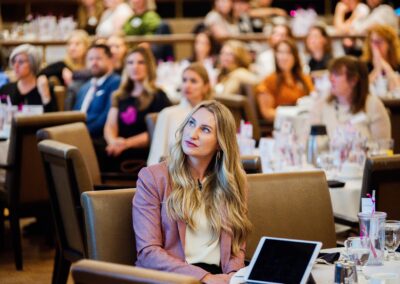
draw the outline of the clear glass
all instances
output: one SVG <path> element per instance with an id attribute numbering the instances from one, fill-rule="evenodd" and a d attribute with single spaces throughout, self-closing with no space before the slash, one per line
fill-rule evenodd
<path id="1" fill-rule="evenodd" d="M 354 262 L 356 265 L 358 271 L 362 271 L 363 265 L 364 267 L 367 263 L 370 255 L 371 249 L 370 251 L 371 244 L 370 239 L 367 237 L 349 237 L 344 243 L 346 249 L 346 253 L 349 260 Z"/>
<path id="2" fill-rule="evenodd" d="M 387 260 L 392 260 L 390 259 L 398 260 L 398 258 L 396 255 L 396 251 L 400 244 L 400 221 L 394 220 L 387 220 L 385 223 L 385 248 L 386 248 L 388 252 L 387 256 Z"/>

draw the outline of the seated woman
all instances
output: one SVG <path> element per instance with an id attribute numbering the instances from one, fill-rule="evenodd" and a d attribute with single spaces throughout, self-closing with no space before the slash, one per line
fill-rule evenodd
<path id="1" fill-rule="evenodd" d="M 104 9 L 103 4 L 103 0 L 79 0 L 80 4 L 79 4 L 77 12 L 77 16 L 78 28 L 86 31 L 90 35 L 94 35 L 102 13 Z"/>
<path id="2" fill-rule="evenodd" d="M 211 95 L 211 89 L 208 75 L 206 70 L 201 63 L 193 63 L 186 68 L 183 72 L 181 89 L 182 97 L 180 104 L 163 109 L 158 115 L 151 146 L 149 157 L 147 161 L 148 166 L 158 163 L 162 157 L 166 157 L 168 154 L 169 148 L 175 143 L 176 139 L 175 135 L 179 125 L 183 122 L 188 113 L 199 103 L 204 100 L 210 99 Z"/>
<path id="3" fill-rule="evenodd" d="M 164 92 L 155 86 L 156 73 L 155 61 L 154 57 L 149 49 L 144 47 L 137 47 L 129 52 L 126 58 L 125 72 L 119 89 L 113 94 L 112 101 L 112 106 L 109 111 L 106 123 L 104 129 L 104 135 L 107 145 L 105 149 L 109 157 L 103 159 L 109 171 L 118 171 L 120 164 L 126 160 L 141 160 L 145 162 L 148 156 L 149 138 L 145 121 L 145 117 L 148 113 L 161 111 L 165 107 L 170 106 L 170 102 Z"/>
<path id="4" fill-rule="evenodd" d="M 308 64 L 310 71 L 323 70 L 327 69 L 329 61 L 332 59 L 332 51 L 331 40 L 324 27 L 320 25 L 313 25 L 310 29 L 307 35 L 305 44 L 306 50 L 309 55 Z"/>
<path id="5" fill-rule="evenodd" d="M 206 27 L 210 29 L 211 33 L 217 38 L 232 35 L 239 35 L 239 30 L 238 26 L 233 17 L 233 4 L 232 0 L 214 0 L 214 6 L 212 10 L 205 15 L 204 23 Z"/>
<path id="6" fill-rule="evenodd" d="M 363 20 L 369 13 L 369 7 L 364 3 L 360 0 L 341 0 L 336 4 L 335 8 L 333 22 L 334 20 L 334 26 L 337 32 L 341 34 L 348 34 L 352 32 L 352 30 L 357 23 L 359 21 Z"/>
<path id="7" fill-rule="evenodd" d="M 256 87 L 257 99 L 260 112 L 264 119 L 270 121 L 274 120 L 276 112 L 276 107 L 282 105 L 295 105 L 298 98 L 308 95 L 314 89 L 313 84 L 310 76 L 306 75 L 302 72 L 302 68 L 297 48 L 295 42 L 287 39 L 283 39 L 275 47 L 275 57 L 276 71 L 272 74 L 268 76 Z"/>
<path id="8" fill-rule="evenodd" d="M 102 14 L 100 21 L 96 29 L 96 35 L 102 38 L 106 38 L 117 32 L 121 31 L 125 22 L 134 14 L 131 8 L 125 1 L 121 0 L 104 0 L 104 5 L 106 9 Z"/>
<path id="9" fill-rule="evenodd" d="M 365 42 L 362 59 L 368 64 L 369 74 L 369 88 L 371 94 L 388 98 L 395 97 L 400 98 L 400 41 L 394 29 L 389 26 L 383 25 L 378 25 L 372 27 L 369 31 Z"/>
<path id="10" fill-rule="evenodd" d="M 154 34 L 156 30 L 159 26 L 161 22 L 161 18 L 155 10 L 155 4 L 153 0 L 130 0 L 134 15 L 131 17 L 124 23 L 123 30 L 126 35 L 145 35 Z"/>
<path id="11" fill-rule="evenodd" d="M 39 75 L 44 75 L 48 78 L 55 76 L 58 80 L 61 85 L 67 86 L 71 84 L 74 79 L 79 79 L 80 76 L 85 76 L 83 80 L 88 80 L 88 71 L 85 70 L 86 64 L 86 54 L 88 49 L 90 45 L 90 40 L 89 36 L 86 31 L 82 30 L 76 30 L 72 32 L 67 41 L 67 53 L 64 60 L 53 63 L 49 65 L 40 71 Z"/>
<path id="12" fill-rule="evenodd" d="M 177 130 L 177 140 L 167 161 L 140 170 L 136 193 L 133 202 L 133 225 L 136 239 L 137 257 L 136 265 L 141 267 L 190 275 L 206 283 L 228 283 L 233 273 L 244 266 L 244 250 L 246 239 L 249 233 L 250 223 L 247 214 L 247 192 L 246 177 L 241 165 L 236 137 L 236 125 L 231 112 L 223 105 L 215 101 L 205 101 L 196 106 Z"/>
<path id="13" fill-rule="evenodd" d="M 217 84 L 215 87 L 216 94 L 240 94 L 240 89 L 243 84 L 254 85 L 258 83 L 257 76 L 248 70 L 251 60 L 250 55 L 241 41 L 230 40 L 225 42 L 221 50 L 219 58 L 219 66 L 220 72 L 217 78 Z"/>
<path id="14" fill-rule="evenodd" d="M 42 60 L 39 50 L 34 46 L 27 44 L 17 46 L 11 53 L 10 58 L 10 64 L 15 74 L 17 81 L 12 83 L 9 83 L 0 88 L 0 94 L 5 94 L 10 96 L 11 104 L 20 106 L 25 105 L 43 105 L 45 112 L 53 111 L 57 111 L 57 106 L 53 91 L 53 88 L 50 87 L 46 76 L 37 76 Z"/>
<path id="15" fill-rule="evenodd" d="M 113 69 L 116 74 L 122 75 L 122 73 L 124 65 L 125 58 L 128 50 L 128 47 L 126 43 L 124 35 L 122 33 L 118 33 L 111 36 L 107 39 L 106 43 L 109 47 L 112 54 Z"/>
<path id="16" fill-rule="evenodd" d="M 351 127 L 358 131 L 362 136 L 368 139 L 387 139 L 391 138 L 391 128 L 389 116 L 383 104 L 378 97 L 368 94 L 368 70 L 366 64 L 354 57 L 348 56 L 345 56 L 334 59 L 329 66 L 331 85 L 331 95 L 327 98 L 323 98 L 316 103 L 312 109 L 311 120 L 312 124 L 324 124 L 327 126 L 328 136 L 333 137 L 337 128 L 342 127 Z"/>

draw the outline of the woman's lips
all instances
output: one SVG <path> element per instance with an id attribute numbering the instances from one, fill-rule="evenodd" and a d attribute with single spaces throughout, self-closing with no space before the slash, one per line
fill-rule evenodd
<path id="1" fill-rule="evenodd" d="M 193 148 L 198 147 L 196 144 L 188 140 L 185 141 L 186 146 L 189 146 L 187 147 Z"/>

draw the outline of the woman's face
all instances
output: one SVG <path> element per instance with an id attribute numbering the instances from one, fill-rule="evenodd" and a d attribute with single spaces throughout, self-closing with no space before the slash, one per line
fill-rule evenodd
<path id="1" fill-rule="evenodd" d="M 127 73 L 130 79 L 134 81 L 139 81 L 141 82 L 145 80 L 147 76 L 147 70 L 144 57 L 138 52 L 137 52 L 130 54 L 127 58 L 126 63 L 126 67 Z"/>
<path id="2" fill-rule="evenodd" d="M 107 45 L 108 45 L 112 54 L 113 60 L 113 61 L 122 62 L 125 56 L 127 51 L 127 47 L 123 40 L 119 37 L 115 36 L 110 36 L 107 41 Z"/>
<path id="3" fill-rule="evenodd" d="M 278 46 L 276 50 L 276 54 L 277 64 L 280 70 L 284 72 L 290 72 L 294 66 L 295 62 L 295 59 L 290 48 L 290 46 L 283 42 L 278 45 Z"/>
<path id="4" fill-rule="evenodd" d="M 196 60 L 203 59 L 204 59 L 210 56 L 211 48 L 211 44 L 209 39 L 207 35 L 203 33 L 200 33 L 196 36 L 194 46 L 196 56 Z"/>
<path id="5" fill-rule="evenodd" d="M 225 68 L 229 70 L 234 69 L 236 65 L 234 54 L 234 53 L 231 47 L 227 45 L 224 45 L 221 50 L 220 55 L 220 63 L 222 68 Z"/>
<path id="6" fill-rule="evenodd" d="M 215 0 L 215 8 L 219 13 L 223 15 L 227 15 L 231 12 L 232 8 L 233 5 L 232 0 Z"/>
<path id="7" fill-rule="evenodd" d="M 371 35 L 370 42 L 372 50 L 374 48 L 376 48 L 377 49 L 383 58 L 387 58 L 389 51 L 389 47 L 390 49 L 389 43 L 382 37 L 378 34 L 374 32 Z"/>
<path id="8" fill-rule="evenodd" d="M 30 65 L 28 55 L 24 53 L 20 53 L 15 56 L 12 60 L 12 65 L 15 75 L 17 79 L 18 80 L 22 78 L 26 77 L 32 74 L 31 66 Z"/>
<path id="9" fill-rule="evenodd" d="M 96 1 L 97 0 L 81 0 L 81 3 L 86 7 L 91 7 L 95 5 Z"/>
<path id="10" fill-rule="evenodd" d="M 308 35 L 306 40 L 306 44 L 308 48 L 312 53 L 324 51 L 324 48 L 327 43 L 327 41 L 321 33 L 321 31 L 315 28 L 313 29 L 311 29 Z"/>
<path id="11" fill-rule="evenodd" d="M 104 3 L 103 1 L 105 8 L 115 9 L 114 8 L 122 1 L 120 0 L 104 0 Z"/>
<path id="12" fill-rule="evenodd" d="M 69 56 L 72 60 L 84 60 L 86 55 L 87 49 L 84 43 L 78 36 L 74 36 L 73 38 L 72 36 L 68 42 L 67 48 L 67 52 Z"/>
<path id="13" fill-rule="evenodd" d="M 145 9 L 146 8 L 146 4 L 147 0 L 131 0 L 131 6 L 135 9 L 133 10 L 137 10 L 140 11 Z"/>
<path id="14" fill-rule="evenodd" d="M 331 90 L 331 94 L 336 97 L 340 100 L 346 100 L 344 101 L 350 102 L 353 91 L 355 84 L 355 80 L 348 80 L 345 68 L 344 66 L 341 71 L 335 72 L 331 72 L 330 74 Z"/>
<path id="15" fill-rule="evenodd" d="M 182 84 L 182 92 L 183 96 L 187 99 L 192 106 L 196 105 L 204 99 L 205 95 L 208 91 L 209 89 L 209 85 L 205 83 L 199 74 L 192 70 L 188 69 L 183 73 Z"/>
<path id="16" fill-rule="evenodd" d="M 210 160 L 216 152 L 218 148 L 217 133 L 215 117 L 211 112 L 204 108 L 200 108 L 194 113 L 185 126 L 183 130 L 182 145 L 183 152 L 191 159 L 204 160 Z"/>
<path id="17" fill-rule="evenodd" d="M 289 38 L 288 37 L 288 32 L 286 27 L 281 25 L 278 25 L 273 28 L 269 41 L 271 46 L 273 47 L 278 44 L 281 40 Z"/>

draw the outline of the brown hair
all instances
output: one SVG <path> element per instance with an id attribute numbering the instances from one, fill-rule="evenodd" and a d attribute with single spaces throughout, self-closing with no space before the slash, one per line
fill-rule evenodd
<path id="1" fill-rule="evenodd" d="M 182 74 L 183 74 L 187 71 L 190 70 L 194 72 L 199 75 L 205 85 L 207 85 L 208 83 L 209 87 L 208 92 L 205 94 L 204 95 L 203 100 L 208 100 L 212 98 L 212 93 L 209 78 L 208 73 L 204 66 L 200 63 L 196 62 L 198 63 L 193 63 L 189 65 L 189 66 L 185 68 Z"/>
<path id="2" fill-rule="evenodd" d="M 330 73 L 335 73 L 340 74 L 345 72 L 347 80 L 357 80 L 356 84 L 353 90 L 350 109 L 353 114 L 354 114 L 360 111 L 365 110 L 365 106 L 368 93 L 369 84 L 368 75 L 368 69 L 366 63 L 352 56 L 345 56 L 336 58 L 331 61 L 328 68 Z M 333 95 L 329 95 L 328 101 L 330 102 L 337 99 Z"/>
<path id="3" fill-rule="evenodd" d="M 227 70 L 226 68 L 222 68 L 220 73 L 218 76 L 218 82 L 220 82 L 224 80 L 228 74 L 237 68 L 238 68 L 242 67 L 247 69 L 249 66 L 251 62 L 251 58 L 249 53 L 246 48 L 243 42 L 236 40 L 227 40 L 223 45 L 222 50 L 224 46 L 227 46 L 231 48 L 236 66 L 237 67 L 232 70 Z"/>
<path id="4" fill-rule="evenodd" d="M 388 62 L 392 68 L 397 69 L 400 64 L 400 41 L 395 30 L 391 27 L 386 25 L 375 25 L 368 30 L 367 38 L 366 39 L 363 48 L 362 60 L 363 60 L 369 63 L 373 61 L 372 57 L 371 42 L 371 37 L 373 33 L 377 34 L 377 35 L 385 40 L 389 46 L 388 51 Z"/>
<path id="5" fill-rule="evenodd" d="M 305 40 L 305 48 L 308 53 L 310 53 L 310 51 L 306 43 L 307 43 L 307 39 L 309 35 L 312 30 L 318 30 L 322 36 L 326 41 L 326 43 L 324 47 L 324 54 L 332 56 L 332 46 L 331 39 L 326 30 L 322 25 L 320 25 L 316 24 L 318 25 L 313 25 L 309 30 L 309 31 Z"/>
<path id="6" fill-rule="evenodd" d="M 284 75 L 278 64 L 278 59 L 277 61 L 276 54 L 278 49 L 281 44 L 286 44 L 290 49 L 291 53 L 294 57 L 294 65 L 292 68 L 291 73 L 295 80 L 301 84 L 304 89 L 306 94 L 307 94 L 311 91 L 308 86 L 304 79 L 304 75 L 302 71 L 302 68 L 298 50 L 296 44 L 293 40 L 289 39 L 283 39 L 274 47 L 275 57 L 275 63 L 277 78 L 277 91 L 279 92 L 285 80 Z"/>

